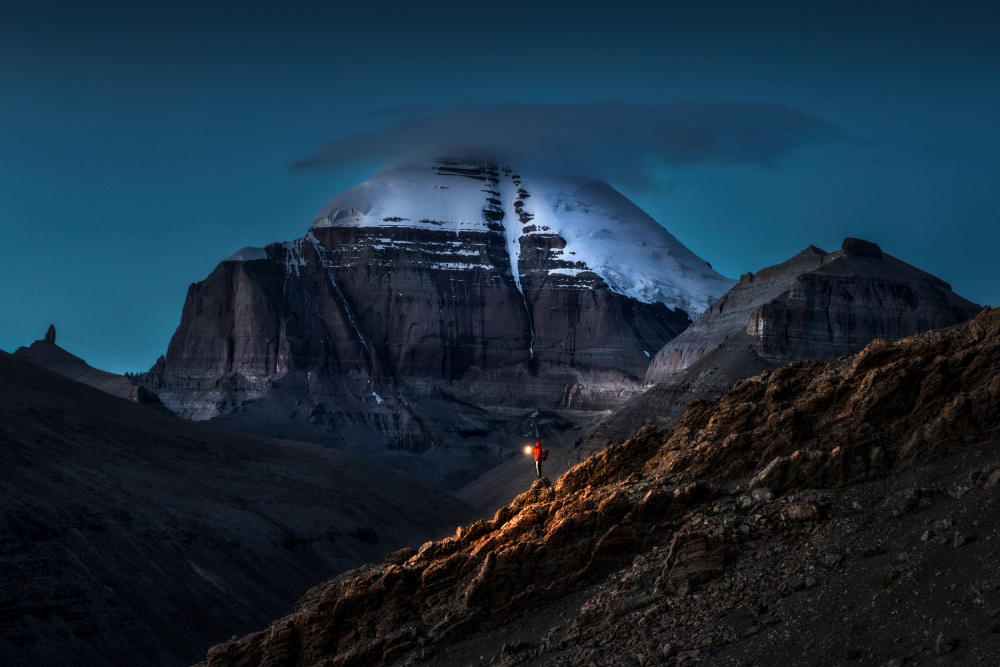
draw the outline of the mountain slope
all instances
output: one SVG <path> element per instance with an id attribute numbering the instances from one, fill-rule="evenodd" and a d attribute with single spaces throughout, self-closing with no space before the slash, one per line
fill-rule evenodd
<path id="1" fill-rule="evenodd" d="M 187 665 L 208 646 L 284 612 L 312 581 L 381 556 L 389 550 L 447 532 L 470 516 L 462 505 L 397 471 L 315 445 L 262 438 L 180 420 L 160 410 L 126 401 L 0 353 L 0 610 L 0 654 L 4 665 Z"/>
<path id="2" fill-rule="evenodd" d="M 713 634 L 703 595 L 684 603 L 686 595 L 754 557 L 760 540 L 774 549 L 810 532 L 804 522 L 822 521 L 826 508 L 806 491 L 795 492 L 796 500 L 763 506 L 777 492 L 786 494 L 816 485 L 844 485 L 884 478 L 1000 438 L 1000 311 L 986 309 L 972 322 L 890 343 L 876 340 L 859 355 L 828 362 L 801 362 L 745 381 L 714 402 L 695 402 L 677 428 L 662 432 L 648 426 L 622 446 L 611 447 L 564 474 L 554 487 L 542 479 L 492 519 L 469 525 L 447 540 L 389 555 L 384 563 L 349 572 L 313 589 L 298 603 L 296 612 L 266 630 L 213 648 L 204 664 L 213 667 L 266 664 L 282 667 L 320 663 L 341 667 L 426 659 L 464 639 L 472 641 L 534 609 L 603 581 L 630 583 L 651 570 L 644 563 L 658 563 L 664 569 L 651 590 L 629 596 L 605 588 L 581 612 L 564 639 L 540 637 L 546 625 L 535 626 L 533 644 L 507 646 L 493 664 L 512 664 L 589 640 L 595 613 L 614 618 L 649 606 L 680 621 L 673 624 L 687 649 L 698 650 L 739 640 L 739 635 Z M 732 593 L 732 603 L 749 612 L 804 586 L 790 581 L 763 601 Z M 717 510 L 709 503 L 731 492 L 744 493 L 760 488 L 758 500 L 723 501 Z M 900 503 L 899 517 L 918 510 L 921 491 L 914 490 L 913 500 Z M 562 664 L 582 664 L 596 656 L 592 644 Z M 996 485 L 996 465 L 973 475 L 974 480 Z M 670 614 L 686 607 L 700 619 L 684 632 L 688 617 Z M 750 507 L 750 522 L 737 528 L 738 506 Z M 731 522 L 713 524 L 712 514 L 726 514 Z M 640 629 L 644 623 L 638 614 L 628 617 Z M 770 549 L 759 555 L 778 565 Z M 818 560 L 805 550 L 795 558 Z M 634 658 L 612 653 L 607 659 Z"/>
<path id="3" fill-rule="evenodd" d="M 528 176 L 492 162 L 437 161 L 430 166 L 382 171 L 364 184 L 332 199 L 303 239 L 242 250 L 189 290 L 180 324 L 163 361 L 142 380 L 180 415 L 195 419 L 212 418 L 244 428 L 326 442 L 426 475 L 447 486 L 460 486 L 510 455 L 510 447 L 520 445 L 520 425 L 533 420 L 535 410 L 556 410 L 573 423 L 616 405 L 640 388 L 650 356 L 689 324 L 691 318 L 731 285 L 633 204 L 604 183 L 573 184 Z"/>
<path id="4" fill-rule="evenodd" d="M 147 405 L 166 410 L 156 395 L 141 387 L 127 377 L 96 369 L 56 344 L 54 327 L 50 327 L 49 333 L 45 338 L 33 342 L 30 346 L 18 348 L 13 354 L 15 358 L 23 360 L 91 386 L 113 395 Z"/>
<path id="5" fill-rule="evenodd" d="M 675 425 L 692 399 L 710 399 L 729 390 L 737 381 L 794 361 L 835 358 L 857 352 L 874 339 L 896 340 L 913 334 L 963 322 L 973 317 L 981 308 L 951 291 L 949 284 L 883 252 L 876 244 L 848 237 L 840 251 L 827 253 L 812 245 L 785 262 L 742 277 L 740 281 L 687 329 L 657 352 L 645 376 L 651 387 L 625 404 L 586 435 L 572 454 L 582 458 L 612 443 L 620 443 L 645 424 L 653 422 L 659 429 Z"/>
<path id="6" fill-rule="evenodd" d="M 968 320 L 976 314 L 980 307 L 955 294 L 946 282 L 884 253 L 877 244 L 847 237 L 840 251 L 827 254 L 813 245 L 786 262 L 742 277 L 739 283 L 705 313 L 704 318 L 657 353 L 647 372 L 647 382 L 657 382 L 687 367 L 742 331 L 752 337 L 748 345 L 753 352 L 769 361 L 781 363 L 796 360 L 833 358 L 856 352 L 876 338 L 891 340 Z"/>

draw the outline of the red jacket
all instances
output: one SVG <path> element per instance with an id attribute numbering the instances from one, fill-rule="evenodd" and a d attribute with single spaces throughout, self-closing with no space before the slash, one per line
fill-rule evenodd
<path id="1" fill-rule="evenodd" d="M 534 458 L 536 462 L 541 460 L 541 456 L 542 450 L 540 442 L 536 442 L 536 444 L 534 447 Z"/>

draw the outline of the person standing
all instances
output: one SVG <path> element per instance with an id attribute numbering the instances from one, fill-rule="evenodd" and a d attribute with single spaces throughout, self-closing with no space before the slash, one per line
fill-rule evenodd
<path id="1" fill-rule="evenodd" d="M 536 469 L 536 476 L 540 479 L 542 475 L 541 472 L 542 454 L 543 450 L 542 450 L 540 442 L 536 442 L 534 448 L 534 457 Z"/>

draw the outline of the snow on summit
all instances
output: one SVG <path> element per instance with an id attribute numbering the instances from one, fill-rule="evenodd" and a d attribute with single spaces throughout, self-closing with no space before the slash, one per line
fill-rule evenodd
<path id="1" fill-rule="evenodd" d="M 451 231 L 493 231 L 504 235 L 511 260 L 511 273 L 519 288 L 522 272 L 516 267 L 523 237 L 532 234 L 557 234 L 565 240 L 563 258 L 577 268 L 555 267 L 550 272 L 572 275 L 589 271 L 601 277 L 612 290 L 644 302 L 657 302 L 686 311 L 693 320 L 735 283 L 716 272 L 653 219 L 608 184 L 600 181 L 584 183 L 549 175 L 521 173 L 511 167 L 490 162 L 439 160 L 428 166 L 384 169 L 362 184 L 331 199 L 313 222 L 314 227 L 343 226 L 376 227 L 400 226 Z"/>

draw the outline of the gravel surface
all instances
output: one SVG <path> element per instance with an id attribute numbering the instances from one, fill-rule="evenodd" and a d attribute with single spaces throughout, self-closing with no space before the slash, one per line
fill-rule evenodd
<path id="1" fill-rule="evenodd" d="M 713 572 L 710 550 L 687 564 L 690 571 L 707 564 L 710 581 L 679 590 L 671 582 L 671 543 L 655 546 L 603 582 L 527 614 L 507 626 L 446 649 L 427 650 L 425 665 L 551 665 L 568 666 L 705 664 L 723 666 L 1000 664 L 1000 525 L 997 520 L 1000 443 L 992 443 L 918 469 L 870 483 L 836 490 L 806 490 L 768 500 L 767 489 L 748 495 L 736 492 L 689 513 L 679 535 L 692 535 L 725 545 L 721 570 Z"/>

